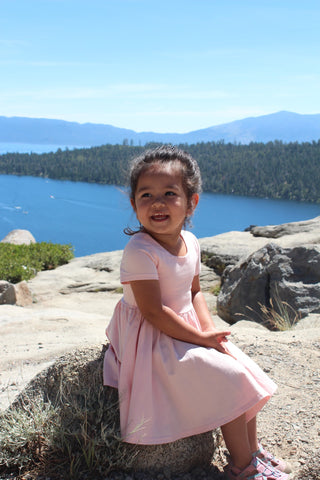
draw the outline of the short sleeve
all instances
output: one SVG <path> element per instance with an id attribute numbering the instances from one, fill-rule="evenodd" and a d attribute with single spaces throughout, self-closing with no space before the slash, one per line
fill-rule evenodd
<path id="1" fill-rule="evenodd" d="M 120 277 L 121 283 L 127 283 L 136 280 L 158 280 L 159 278 L 156 262 L 156 260 L 152 254 L 148 249 L 144 248 L 136 241 L 130 241 L 124 251 L 120 269 Z"/>

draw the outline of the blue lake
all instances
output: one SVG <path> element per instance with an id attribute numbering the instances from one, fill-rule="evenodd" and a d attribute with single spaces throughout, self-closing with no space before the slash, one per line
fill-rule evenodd
<path id="1" fill-rule="evenodd" d="M 81 256 L 106 251 L 123 249 L 129 238 L 122 231 L 127 226 L 135 227 L 137 224 L 125 190 L 114 186 L 55 180 L 22 176 L 0 175 L 0 241 L 13 229 L 28 229 L 38 241 L 72 244 L 75 248 L 75 256 Z M 232 230 L 243 230 L 250 225 L 264 225 L 306 220 L 320 215 L 320 205 L 306 203 L 203 193 L 193 219 L 193 231 L 198 238 L 215 235 Z"/>
<path id="2" fill-rule="evenodd" d="M 82 146 L 69 145 L 47 144 L 34 144 L 19 142 L 0 142 L 0 154 L 5 154 L 9 152 L 14 153 L 35 153 L 39 154 L 44 153 L 55 152 L 59 149 L 63 150 L 67 149 L 72 150 L 76 148 L 87 148 Z"/>

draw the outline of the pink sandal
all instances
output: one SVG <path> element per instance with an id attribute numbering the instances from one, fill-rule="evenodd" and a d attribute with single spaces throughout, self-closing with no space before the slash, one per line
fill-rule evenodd
<path id="1" fill-rule="evenodd" d="M 234 466 L 230 465 L 226 473 L 229 479 L 230 480 L 267 480 L 286 480 L 289 478 L 287 474 L 276 469 L 269 465 L 265 463 L 256 456 L 254 456 L 251 462 L 245 469 L 241 470 Z"/>
<path id="2" fill-rule="evenodd" d="M 265 450 L 261 444 L 260 443 L 258 444 L 259 448 L 252 456 L 257 457 L 267 464 L 280 471 L 288 474 L 292 472 L 292 468 L 291 468 L 290 464 L 282 460 L 275 458 L 272 454 Z"/>

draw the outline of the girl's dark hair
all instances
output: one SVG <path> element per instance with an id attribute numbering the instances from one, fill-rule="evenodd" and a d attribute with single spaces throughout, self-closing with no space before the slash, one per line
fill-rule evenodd
<path id="1" fill-rule="evenodd" d="M 170 145 L 164 145 L 151 150 L 148 150 L 138 157 L 133 160 L 131 164 L 129 185 L 130 187 L 130 198 L 134 201 L 138 182 L 140 175 L 147 170 L 152 164 L 159 163 L 165 164 L 179 162 L 181 166 L 182 182 L 187 198 L 189 205 L 191 201 L 192 195 L 196 193 L 201 193 L 202 187 L 201 176 L 199 166 L 189 153 Z M 138 232 L 133 231 L 129 228 L 125 228 L 125 233 L 131 235 Z M 138 231 L 142 231 L 142 227 L 138 230 Z M 189 221 L 187 217 L 186 222 Z"/>

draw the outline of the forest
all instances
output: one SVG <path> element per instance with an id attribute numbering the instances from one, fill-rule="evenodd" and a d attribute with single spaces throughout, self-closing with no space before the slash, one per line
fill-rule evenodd
<path id="1" fill-rule="evenodd" d="M 292 200 L 320 203 L 320 140 L 309 143 L 285 143 L 278 141 L 263 143 L 251 143 L 247 145 L 219 142 L 198 143 L 193 145 L 183 144 L 178 146 L 188 152 L 198 161 L 203 179 L 203 190 L 207 192 Z M 150 143 L 145 146 L 115 145 L 105 145 L 86 149 L 64 150 L 59 149 L 56 153 L 37 154 L 33 153 L 28 154 L 8 153 L 0 156 L 0 174 L 28 175 L 56 179 L 105 184 L 123 185 L 127 183 L 128 168 L 130 160 L 148 148 L 152 148 L 160 144 Z"/>

